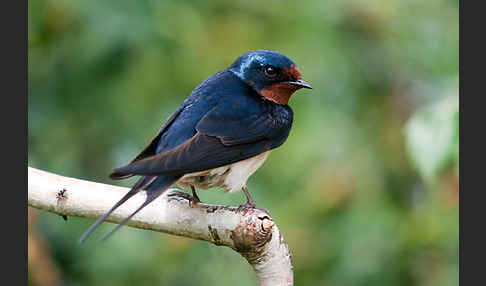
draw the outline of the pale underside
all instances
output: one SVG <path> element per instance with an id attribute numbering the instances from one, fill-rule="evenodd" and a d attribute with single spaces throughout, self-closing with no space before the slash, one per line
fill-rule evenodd
<path id="1" fill-rule="evenodd" d="M 247 180 L 264 162 L 271 151 L 267 151 L 256 156 L 231 164 L 209 170 L 208 170 L 187 174 L 177 181 L 177 184 L 182 188 L 188 188 L 192 186 L 205 189 L 216 187 L 223 187 L 226 192 L 232 192 L 240 190 L 245 186 Z"/>

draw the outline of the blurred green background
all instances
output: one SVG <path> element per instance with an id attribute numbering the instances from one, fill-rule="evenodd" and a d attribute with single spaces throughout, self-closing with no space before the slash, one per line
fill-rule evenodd
<path id="1" fill-rule="evenodd" d="M 105 1 L 35 0 L 28 3 L 28 165 L 70 177 L 128 186 L 134 181 L 114 182 L 107 177 L 113 167 L 127 163 L 148 143 L 168 116 L 202 80 L 229 65 L 247 50 L 270 49 L 282 52 L 296 62 L 314 89 L 298 91 L 289 102 L 295 113 L 293 128 L 285 144 L 273 152 L 262 168 L 249 179 L 248 186 L 256 202 L 270 210 L 289 244 L 293 257 L 296 285 L 458 285 L 458 138 L 458 77 L 458 1 L 442 0 L 250 1 Z M 67 223 L 59 216 L 29 208 L 29 285 L 254 285 L 258 282 L 249 264 L 233 250 L 203 242 L 125 227 L 107 242 L 100 245 L 96 240 L 115 226 L 107 222 L 82 247 L 76 242 L 92 220 L 70 217 Z M 237 205 L 245 201 L 243 193 L 225 194 L 218 190 L 200 191 L 203 202 Z"/>

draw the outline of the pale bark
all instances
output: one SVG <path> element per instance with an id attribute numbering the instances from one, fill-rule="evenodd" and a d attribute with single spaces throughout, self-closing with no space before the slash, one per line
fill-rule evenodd
<path id="1" fill-rule="evenodd" d="M 290 253 L 287 244 L 270 215 L 260 209 L 241 209 L 231 206 L 210 205 L 201 203 L 193 207 L 189 205 L 189 194 L 175 189 L 170 189 L 136 215 L 128 222 L 128 226 L 208 241 L 216 245 L 227 246 L 240 253 L 254 267 L 260 286 L 275 285 L 293 285 L 293 270 Z M 66 177 L 28 167 L 28 205 L 40 209 L 65 216 L 75 216 L 96 219 L 110 209 L 129 189 L 121 187 Z M 145 201 L 145 193 L 141 192 L 129 200 L 115 211 L 106 221 L 116 223 L 120 222 Z"/>

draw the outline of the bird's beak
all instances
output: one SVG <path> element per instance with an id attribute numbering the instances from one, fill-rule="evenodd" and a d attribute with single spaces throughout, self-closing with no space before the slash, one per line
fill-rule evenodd
<path id="1" fill-rule="evenodd" d="M 285 83 L 298 87 L 299 88 L 302 88 L 313 89 L 311 85 L 303 80 L 300 79 L 296 81 L 291 81 Z"/>

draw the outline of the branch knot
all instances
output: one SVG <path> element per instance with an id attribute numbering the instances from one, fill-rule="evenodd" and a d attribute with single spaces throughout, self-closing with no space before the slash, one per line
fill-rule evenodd
<path id="1" fill-rule="evenodd" d="M 258 209 L 252 209 L 245 211 L 241 222 L 231 234 L 231 238 L 233 241 L 235 250 L 239 252 L 242 256 L 246 258 L 251 265 L 257 264 L 266 258 L 265 257 L 264 252 L 266 243 L 271 240 L 272 236 L 273 228 L 275 224 L 272 218 L 264 212 Z"/>

